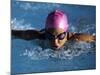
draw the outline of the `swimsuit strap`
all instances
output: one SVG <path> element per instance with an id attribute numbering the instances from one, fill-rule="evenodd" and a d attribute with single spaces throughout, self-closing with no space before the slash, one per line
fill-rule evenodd
<path id="1" fill-rule="evenodd" d="M 65 32 L 67 33 L 67 40 L 69 40 L 69 32 Z"/>

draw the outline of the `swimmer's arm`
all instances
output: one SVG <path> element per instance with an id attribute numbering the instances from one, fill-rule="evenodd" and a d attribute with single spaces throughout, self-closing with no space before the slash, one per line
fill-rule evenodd
<path id="1" fill-rule="evenodd" d="M 85 34 L 81 33 L 69 33 L 69 39 L 75 40 L 79 42 L 80 41 L 88 42 L 92 42 L 96 41 L 96 36 L 94 35 Z"/>
<path id="2" fill-rule="evenodd" d="M 11 30 L 11 35 L 15 37 L 16 38 L 27 40 L 39 39 L 41 34 L 39 31 L 33 30 Z"/>

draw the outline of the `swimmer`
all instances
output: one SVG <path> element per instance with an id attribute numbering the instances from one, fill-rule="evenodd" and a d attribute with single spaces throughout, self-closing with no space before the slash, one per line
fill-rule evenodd
<path id="1" fill-rule="evenodd" d="M 61 48 L 66 42 L 70 40 L 74 40 L 78 42 L 81 41 L 87 42 L 91 42 L 96 41 L 96 37 L 94 34 L 94 36 L 92 35 L 80 33 L 68 32 L 68 26 L 69 28 L 67 15 L 65 15 L 62 11 L 56 10 L 52 12 L 47 16 L 47 17 L 45 25 L 45 28 L 44 29 L 40 31 L 36 30 L 12 30 L 12 33 L 11 34 L 16 37 L 21 39 L 28 40 L 38 39 L 42 40 L 40 39 L 44 40 L 47 39 L 49 40 L 52 47 L 52 48 L 57 49 Z"/>

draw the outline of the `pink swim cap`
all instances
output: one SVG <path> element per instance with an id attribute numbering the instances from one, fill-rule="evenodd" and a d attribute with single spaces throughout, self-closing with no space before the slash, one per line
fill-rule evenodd
<path id="1" fill-rule="evenodd" d="M 62 11 L 56 10 L 52 12 L 48 15 L 46 22 L 45 28 L 47 29 L 52 28 L 60 28 L 65 30 L 63 31 L 67 31 L 68 29 L 68 21 L 67 17 Z"/>

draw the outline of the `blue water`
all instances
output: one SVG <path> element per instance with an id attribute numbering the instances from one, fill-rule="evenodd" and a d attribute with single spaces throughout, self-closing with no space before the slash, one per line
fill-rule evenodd
<path id="1" fill-rule="evenodd" d="M 65 71 L 80 70 L 95 69 L 96 67 L 96 49 L 95 42 L 89 43 L 84 42 L 80 42 L 70 41 L 66 43 L 64 47 L 60 50 L 59 51 L 55 51 L 51 49 L 50 48 L 48 40 L 40 40 L 36 39 L 36 40 L 27 41 L 20 39 L 16 39 L 12 38 L 11 43 L 11 72 L 12 74 L 27 73 L 47 72 L 61 71 Z M 57 9 L 64 11 L 68 16 L 69 20 L 69 31 L 74 32 L 78 32 L 87 33 L 93 35 L 97 34 L 96 33 L 95 30 L 96 32 L 95 14 L 96 16 L 95 8 L 97 7 L 93 6 L 74 5 L 60 4 L 42 3 L 30 2 L 26 2 L 14 1 L 12 2 L 11 11 L 11 29 L 18 30 L 36 29 L 40 30 L 45 27 L 45 20 L 48 14 L 49 13 L 54 10 Z"/>

